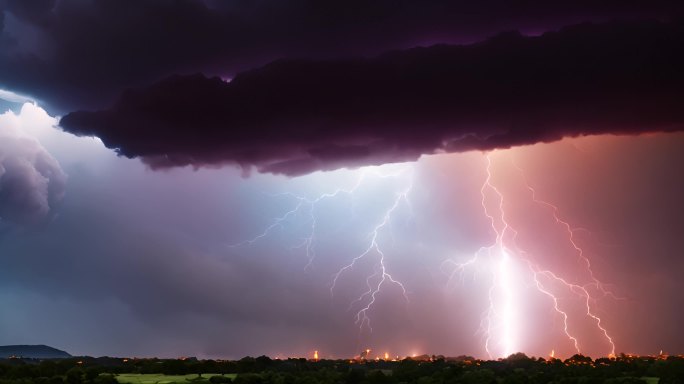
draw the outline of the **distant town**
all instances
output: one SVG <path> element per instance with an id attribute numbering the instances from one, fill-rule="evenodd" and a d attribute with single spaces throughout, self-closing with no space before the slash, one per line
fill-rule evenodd
<path id="1" fill-rule="evenodd" d="M 369 348 L 350 359 L 320 359 L 320 351 L 313 351 L 310 357 L 274 359 L 267 356 L 245 357 L 237 360 L 200 359 L 193 357 L 180 357 L 175 359 L 72 356 L 63 351 L 45 346 L 0 346 L 0 352 L 5 354 L 12 349 L 18 352 L 8 356 L 0 355 L 0 384 L 173 384 L 177 383 L 210 384 L 232 383 L 237 384 L 342 384 L 429 384 L 474 383 L 504 384 L 515 383 L 609 384 L 620 383 L 670 384 L 681 383 L 684 378 L 684 355 L 670 355 L 662 352 L 656 355 L 641 355 L 623 354 L 595 359 L 578 354 L 564 360 L 553 357 L 530 357 L 520 352 L 503 359 L 483 360 L 468 356 L 449 357 L 427 354 L 400 358 L 385 352 L 376 357 Z"/>

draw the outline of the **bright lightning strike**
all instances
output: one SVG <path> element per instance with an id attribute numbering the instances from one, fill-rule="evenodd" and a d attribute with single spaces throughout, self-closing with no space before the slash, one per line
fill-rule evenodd
<path id="1" fill-rule="evenodd" d="M 517 347 L 514 335 L 517 328 L 516 321 L 518 317 L 515 311 L 517 307 L 515 303 L 513 269 L 511 258 L 504 242 L 505 237 L 511 229 L 505 217 L 504 210 L 504 196 L 491 182 L 491 159 L 487 155 L 487 176 L 481 190 L 483 211 L 490 221 L 492 230 L 496 235 L 494 244 L 487 248 L 490 257 L 493 251 L 496 255 L 495 266 L 493 273 L 493 282 L 488 292 L 489 305 L 484 318 L 484 325 L 481 329 L 485 335 L 485 349 L 490 358 L 493 356 L 492 346 L 499 351 L 498 355 L 507 356 L 516 351 Z M 499 202 L 497 220 L 488 212 L 485 193 L 487 189 L 495 194 Z M 495 339 L 497 342 L 492 345 Z"/>
<path id="2" fill-rule="evenodd" d="M 492 159 L 486 155 L 486 177 L 480 189 L 483 213 L 489 220 L 494 239 L 492 244 L 482 248 L 471 258 L 464 262 L 459 263 L 453 260 L 447 260 L 443 265 L 453 266 L 448 281 L 453 281 L 457 275 L 463 281 L 462 277 L 465 270 L 478 265 L 483 266 L 490 272 L 491 280 L 487 296 L 489 304 L 482 316 L 479 332 L 484 336 L 484 348 L 489 357 L 500 356 L 504 357 L 519 350 L 518 340 L 519 322 L 521 315 L 518 311 L 517 292 L 528 274 L 531 278 L 531 286 L 550 299 L 554 310 L 563 320 L 563 333 L 571 343 L 577 353 L 582 352 L 579 338 L 571 331 L 569 311 L 563 308 L 560 298 L 546 285 L 553 284 L 564 286 L 566 290 L 582 300 L 585 310 L 584 316 L 591 319 L 610 347 L 608 355 L 615 356 L 615 345 L 613 339 L 594 309 L 595 299 L 591 294 L 590 289 L 597 290 L 601 295 L 616 298 L 595 276 L 589 260 L 575 239 L 575 231 L 569 223 L 560 218 L 558 208 L 552 204 L 537 198 L 536 192 L 523 177 L 526 186 L 530 192 L 533 202 L 549 209 L 555 221 L 567 233 L 567 240 L 576 252 L 579 260 L 583 263 L 591 281 L 587 284 L 573 283 L 551 271 L 540 267 L 529 258 L 527 253 L 519 248 L 516 242 L 518 232 L 507 222 L 503 192 L 492 183 Z M 527 265 L 529 273 L 525 274 L 524 269 L 520 269 L 521 264 Z"/>

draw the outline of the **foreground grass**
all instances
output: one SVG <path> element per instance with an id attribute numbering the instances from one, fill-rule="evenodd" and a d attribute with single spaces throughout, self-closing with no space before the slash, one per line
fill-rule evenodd
<path id="1" fill-rule="evenodd" d="M 208 373 L 200 376 L 196 374 L 180 375 L 145 374 L 122 374 L 116 375 L 117 381 L 121 384 L 170 384 L 181 383 L 185 384 L 196 383 L 207 383 L 209 378 L 213 376 L 217 376 L 220 374 L 214 374 Z M 237 374 L 226 374 L 225 376 L 234 379 Z"/>

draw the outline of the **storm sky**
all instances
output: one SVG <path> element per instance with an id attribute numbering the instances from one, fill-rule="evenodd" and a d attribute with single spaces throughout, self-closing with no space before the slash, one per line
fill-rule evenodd
<path id="1" fill-rule="evenodd" d="M 76 354 L 122 356 L 187 356 L 237 358 L 247 355 L 294 356 L 351 357 L 366 348 L 393 355 L 433 354 L 499 357 L 518 350 L 535 356 L 585 354 L 684 352 L 682 257 L 684 174 L 684 71 L 682 7 L 679 2 L 529 2 L 517 7 L 504 2 L 419 1 L 20 1 L 0 1 L 0 344 L 48 344 Z"/>

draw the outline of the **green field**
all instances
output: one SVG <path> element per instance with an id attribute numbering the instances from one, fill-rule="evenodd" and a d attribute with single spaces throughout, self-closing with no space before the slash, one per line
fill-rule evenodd
<path id="1" fill-rule="evenodd" d="M 117 381 L 122 384 L 166 384 L 183 383 L 185 384 L 196 383 L 200 384 L 207 383 L 210 377 L 220 375 L 218 374 L 202 374 L 201 378 L 197 374 L 179 375 L 145 374 L 121 374 L 116 376 Z M 234 379 L 237 374 L 226 374 L 225 376 Z"/>

